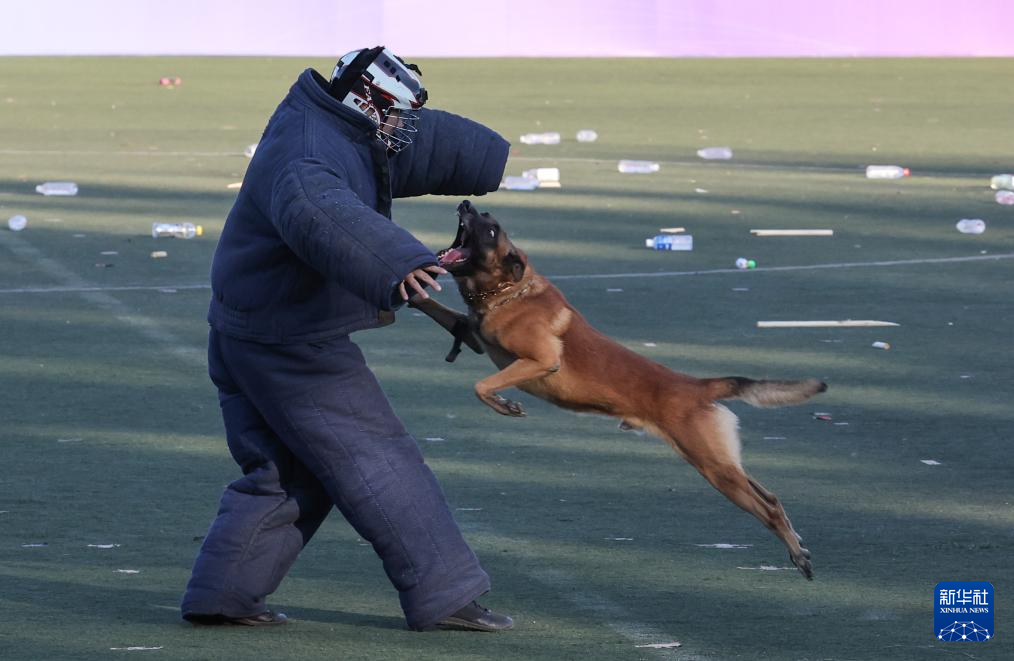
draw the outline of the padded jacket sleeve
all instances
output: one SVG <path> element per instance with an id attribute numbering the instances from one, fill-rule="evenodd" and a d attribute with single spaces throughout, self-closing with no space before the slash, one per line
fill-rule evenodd
<path id="1" fill-rule="evenodd" d="M 498 189 L 506 165 L 510 144 L 496 132 L 472 120 L 441 110 L 421 109 L 416 132 L 412 145 L 393 156 L 392 192 L 394 197 L 407 197 L 428 194 L 453 195 L 481 195 Z"/>
<path id="2" fill-rule="evenodd" d="M 272 222 L 288 247 L 303 261 L 326 278 L 339 282 L 345 288 L 384 311 L 400 307 L 401 301 L 395 288 L 412 270 L 437 263 L 435 255 L 407 231 L 363 203 L 343 181 L 340 172 L 314 159 L 303 159 L 291 163 L 281 171 L 272 189 L 270 214 Z"/>

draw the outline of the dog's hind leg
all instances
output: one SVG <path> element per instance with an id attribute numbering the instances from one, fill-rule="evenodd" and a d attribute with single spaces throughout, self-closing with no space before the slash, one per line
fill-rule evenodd
<path id="1" fill-rule="evenodd" d="M 739 507 L 752 514 L 779 537 L 788 548 L 792 562 L 806 578 L 812 580 L 813 574 L 809 551 L 800 545 L 801 538 L 794 530 L 778 498 L 746 473 L 741 466 L 738 420 L 732 412 L 720 404 L 714 404 L 673 422 L 671 428 L 655 430 L 665 439 L 718 490 Z"/>

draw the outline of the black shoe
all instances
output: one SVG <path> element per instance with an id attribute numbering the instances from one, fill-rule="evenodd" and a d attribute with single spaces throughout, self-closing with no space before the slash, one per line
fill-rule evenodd
<path id="1" fill-rule="evenodd" d="M 479 605 L 476 601 L 472 602 L 446 618 L 441 620 L 434 625 L 434 629 L 492 632 L 504 631 L 513 628 L 513 621 L 511 617 L 496 613 Z"/>
<path id="2" fill-rule="evenodd" d="M 269 610 L 256 615 L 241 617 L 231 617 L 219 614 L 212 615 L 187 613 L 183 615 L 183 619 L 197 625 L 230 625 L 253 626 L 267 626 L 287 624 L 288 620 L 284 613 L 275 613 Z"/>

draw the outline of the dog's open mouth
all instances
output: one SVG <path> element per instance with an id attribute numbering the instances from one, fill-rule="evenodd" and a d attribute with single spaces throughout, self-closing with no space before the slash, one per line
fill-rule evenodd
<path id="1" fill-rule="evenodd" d="M 459 225 L 457 235 L 454 241 L 450 247 L 437 253 L 438 263 L 444 267 L 451 266 L 464 263 L 470 258 L 470 250 L 464 247 L 465 240 L 467 235 L 467 229 L 464 222 L 459 220 Z"/>

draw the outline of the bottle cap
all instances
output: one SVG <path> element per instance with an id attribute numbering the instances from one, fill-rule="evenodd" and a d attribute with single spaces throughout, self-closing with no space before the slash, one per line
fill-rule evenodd
<path id="1" fill-rule="evenodd" d="M 199 225 L 197 225 L 195 229 L 197 237 L 198 236 L 202 236 L 203 234 L 203 226 Z"/>

